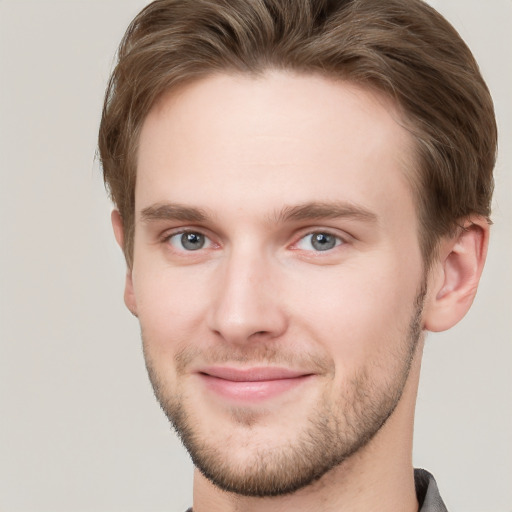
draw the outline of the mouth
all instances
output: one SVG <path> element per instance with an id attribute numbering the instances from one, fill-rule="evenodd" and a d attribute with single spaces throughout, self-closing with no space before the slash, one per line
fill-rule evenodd
<path id="1" fill-rule="evenodd" d="M 277 367 L 256 367 L 246 368 L 222 367 L 209 367 L 200 369 L 198 374 L 207 390 L 226 399 L 240 402 L 258 402 L 278 396 L 297 388 L 312 378 L 314 374 L 303 371 Z"/>

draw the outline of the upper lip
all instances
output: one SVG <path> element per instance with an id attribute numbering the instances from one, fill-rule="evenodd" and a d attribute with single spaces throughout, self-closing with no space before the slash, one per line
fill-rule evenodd
<path id="1" fill-rule="evenodd" d="M 244 368 L 226 367 L 213 366 L 200 369 L 198 373 L 221 379 L 238 382 L 252 382 L 288 379 L 311 375 L 311 373 L 303 370 L 296 370 L 287 368 L 267 366 L 269 367 L 256 367 Z"/>

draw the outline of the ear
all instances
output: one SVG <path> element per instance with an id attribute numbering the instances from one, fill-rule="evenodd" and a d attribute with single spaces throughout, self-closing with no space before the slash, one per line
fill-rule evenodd
<path id="1" fill-rule="evenodd" d="M 132 267 L 127 267 L 125 282 L 124 300 L 127 307 L 134 316 L 137 316 L 137 310 L 134 290 L 133 286 L 132 271 Z M 116 240 L 121 249 L 124 251 L 124 235 L 123 222 L 120 214 L 118 210 L 114 209 L 111 214 L 111 220 Z"/>
<path id="2" fill-rule="evenodd" d="M 466 219 L 454 236 L 443 239 L 440 244 L 438 255 L 429 274 L 429 291 L 424 311 L 424 326 L 427 330 L 437 332 L 447 330 L 459 322 L 465 315 L 472 305 L 483 269 L 487 252 L 489 236 L 489 222 L 484 218 L 479 216 Z"/>

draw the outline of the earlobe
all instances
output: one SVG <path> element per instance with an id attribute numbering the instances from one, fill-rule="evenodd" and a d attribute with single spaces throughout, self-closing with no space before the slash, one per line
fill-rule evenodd
<path id="1" fill-rule="evenodd" d="M 442 240 L 439 249 L 439 255 L 430 273 L 428 298 L 424 313 L 424 326 L 427 330 L 437 332 L 447 330 L 459 322 L 465 315 L 473 302 L 486 258 L 489 235 L 489 225 L 486 219 L 481 217 L 473 217 L 466 220 L 455 236 Z"/>
<path id="2" fill-rule="evenodd" d="M 132 275 L 132 268 L 127 267 L 125 282 L 124 301 L 130 312 L 135 316 L 137 316 L 137 310 Z M 118 210 L 114 209 L 111 214 L 111 220 L 114 232 L 115 239 L 122 250 L 124 251 L 124 235 L 123 222 L 120 214 Z"/>

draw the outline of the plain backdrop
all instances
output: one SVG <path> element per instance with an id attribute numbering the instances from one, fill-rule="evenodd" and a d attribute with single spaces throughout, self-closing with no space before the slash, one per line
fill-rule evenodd
<path id="1" fill-rule="evenodd" d="M 129 21 L 147 3 L 140 0 L 0 0 L 0 291 L 0 510 L 7 512 L 150 511 L 182 512 L 191 504 L 192 464 L 154 400 L 143 364 L 137 322 L 125 309 L 122 300 L 124 260 L 112 237 L 109 218 L 110 210 L 95 157 L 97 131 L 105 85 L 112 67 L 115 50 Z M 500 131 L 500 154 L 497 167 L 492 238 L 488 262 L 474 307 L 467 317 L 451 332 L 428 337 L 418 401 L 414 464 L 434 472 L 450 512 L 512 512 L 512 345 L 511 341 L 512 243 L 512 129 L 512 2 L 508 0 L 440 0 L 431 2 L 452 22 L 471 47 L 494 96 Z"/>

